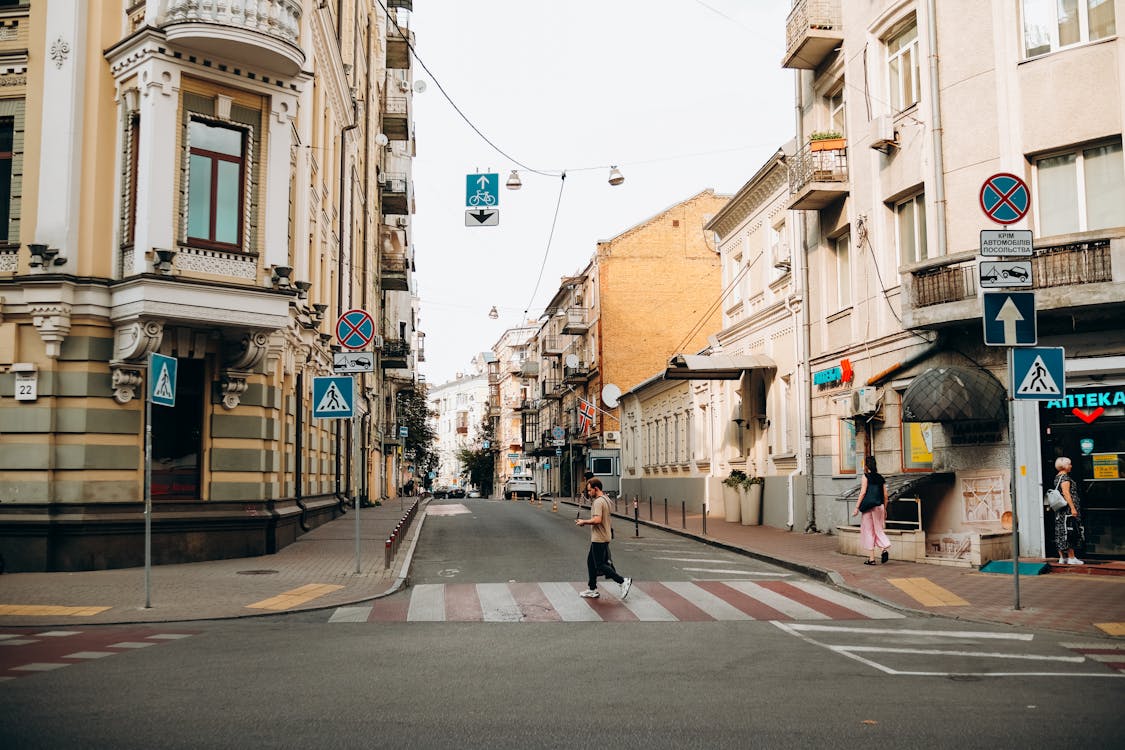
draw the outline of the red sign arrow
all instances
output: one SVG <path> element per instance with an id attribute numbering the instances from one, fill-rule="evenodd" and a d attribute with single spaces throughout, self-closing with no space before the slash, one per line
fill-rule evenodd
<path id="1" fill-rule="evenodd" d="M 1093 422 L 1102 415 L 1105 411 L 1103 407 L 1099 407 L 1088 414 L 1084 411 L 1077 408 L 1072 409 L 1073 414 L 1084 422 L 1088 424 Z"/>

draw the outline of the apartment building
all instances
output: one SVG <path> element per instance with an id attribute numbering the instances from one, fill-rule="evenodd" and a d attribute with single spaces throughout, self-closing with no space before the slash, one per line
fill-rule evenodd
<path id="1" fill-rule="evenodd" d="M 894 556 L 947 564 L 980 564 L 993 557 L 1010 557 L 1013 516 L 1020 518 L 1020 553 L 1035 556 L 1055 555 L 1050 515 L 1042 509 L 1043 486 L 1053 477 L 1056 456 L 1071 457 L 1086 500 L 1087 555 L 1113 557 L 1125 554 L 1125 395 L 1125 336 L 1120 325 L 1125 307 L 1125 169 L 1122 154 L 1124 41 L 1117 34 L 1125 5 L 1109 0 L 978 2 L 967 0 L 857 3 L 797 0 L 787 20 L 784 66 L 795 70 L 797 149 L 788 157 L 790 213 L 807 267 L 811 383 L 813 527 L 841 531 L 842 549 L 856 548 L 849 517 L 864 456 L 875 456 L 898 502 Z M 982 229 L 1031 230 L 1034 248 L 1025 287 L 1034 292 L 1038 346 L 1064 346 L 1066 399 L 1012 402 L 1005 346 L 985 345 L 983 292 L 997 280 L 985 278 L 979 260 Z M 1000 224 L 985 212 L 985 183 L 1003 172 L 1028 185 L 1027 216 Z"/>
<path id="2" fill-rule="evenodd" d="M 429 402 L 435 425 L 435 443 L 434 448 L 439 460 L 437 475 L 432 482 L 433 486 L 465 486 L 464 466 L 459 457 L 460 450 L 478 448 L 480 427 L 489 409 L 488 381 L 486 372 L 458 373 L 454 379 L 446 383 L 429 387 Z"/>
<path id="3" fill-rule="evenodd" d="M 9 570 L 67 570 L 139 565 L 143 562 L 144 498 L 151 492 L 154 562 L 177 562 L 270 553 L 346 509 L 349 500 L 376 499 L 393 483 L 396 397 L 411 386 L 418 354 L 409 217 L 413 212 L 409 0 L 374 2 L 271 0 L 249 3 L 202 0 L 38 0 L 0 6 L 0 128 L 4 243 L 0 247 L 0 498 L 0 546 Z M 337 318 L 351 308 L 367 310 L 378 323 L 369 373 L 355 375 L 354 420 L 314 418 L 313 379 L 332 374 Z M 175 406 L 154 405 L 145 424 L 149 354 L 176 359 Z M 151 481 L 146 488 L 146 435 L 151 430 Z"/>
<path id="4" fill-rule="evenodd" d="M 525 452 L 522 414 L 532 400 L 528 378 L 534 377 L 538 370 L 536 360 L 528 358 L 529 342 L 534 336 L 538 326 L 525 325 L 507 329 L 492 346 L 493 359 L 487 365 L 489 395 L 488 413 L 494 439 L 493 450 L 495 457 L 494 488 L 501 488 L 506 481 L 518 473 L 522 476 L 530 473 L 532 462 Z"/>

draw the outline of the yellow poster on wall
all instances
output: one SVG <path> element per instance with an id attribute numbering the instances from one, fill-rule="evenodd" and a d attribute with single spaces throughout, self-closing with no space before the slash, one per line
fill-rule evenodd
<path id="1" fill-rule="evenodd" d="M 1093 479 L 1116 479 L 1120 478 L 1118 454 L 1115 453 L 1093 454 Z"/>
<path id="2" fill-rule="evenodd" d="M 903 425 L 908 428 L 907 434 L 908 462 L 908 468 L 932 468 L 933 454 L 932 423 L 922 423 L 910 422 Z"/>

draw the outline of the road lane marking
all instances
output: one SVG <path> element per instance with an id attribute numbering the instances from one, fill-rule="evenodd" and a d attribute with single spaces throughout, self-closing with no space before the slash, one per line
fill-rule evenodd
<path id="1" fill-rule="evenodd" d="M 506 584 L 498 583 L 490 584 L 477 584 L 476 588 L 482 611 L 482 617 L 484 622 L 519 622 L 522 618 L 522 613 L 511 592 Z"/>
<path id="2" fill-rule="evenodd" d="M 744 575 L 755 575 L 777 577 L 787 577 L 791 575 L 787 573 L 757 572 L 738 569 L 720 569 L 689 567 L 685 567 L 680 569 L 686 572 L 697 572 L 727 575 L 733 574 Z"/>
<path id="3" fill-rule="evenodd" d="M 1081 663 L 1087 660 L 1082 656 L 1057 656 L 1030 654 L 1018 654 L 999 652 L 978 652 L 957 650 L 904 648 L 876 646 L 836 646 L 831 647 L 835 650 L 856 653 L 876 653 L 907 654 L 1010 659 L 1046 661 L 1073 663 Z"/>
<path id="4" fill-rule="evenodd" d="M 802 620 L 815 619 L 830 619 L 829 615 L 825 614 L 756 583 L 747 581 L 733 581 L 725 584 L 794 619 Z"/>
<path id="5" fill-rule="evenodd" d="M 343 622 L 366 622 L 373 609 L 370 605 L 365 607 L 341 607 L 335 610 L 329 621 L 330 623 Z"/>
<path id="6" fill-rule="evenodd" d="M 637 586 L 633 586 L 625 600 L 621 600 L 624 605 L 637 616 L 640 621 L 678 621 L 677 617 L 648 594 Z"/>
<path id="7" fill-rule="evenodd" d="M 113 655 L 118 652 L 92 651 L 82 651 L 63 656 L 62 658 L 73 659 L 98 659 Z"/>
<path id="8" fill-rule="evenodd" d="M 17 666 L 9 668 L 9 671 L 21 671 L 36 672 L 49 671 L 69 666 L 67 663 L 30 663 L 25 665 Z"/>
<path id="9" fill-rule="evenodd" d="M 570 583 L 541 583 L 541 588 L 554 609 L 565 621 L 602 621 L 601 617 L 580 598 Z"/>
<path id="10" fill-rule="evenodd" d="M 807 631 L 866 633 L 873 634 L 923 636 L 952 637 L 958 637 L 980 639 L 997 639 L 1029 641 L 1034 639 L 1034 634 L 1006 633 L 998 633 L 978 631 L 939 631 L 884 628 L 869 628 L 850 626 L 841 626 L 805 623 L 794 623 L 788 626 L 794 630 Z"/>
<path id="11" fill-rule="evenodd" d="M 927 579 L 923 577 L 888 579 L 886 580 L 923 605 L 932 607 L 945 606 L 968 606 L 969 602 Z"/>
<path id="12" fill-rule="evenodd" d="M 690 582 L 663 582 L 665 586 L 717 620 L 753 620 L 751 616 L 712 593 Z"/>
<path id="13" fill-rule="evenodd" d="M 445 586 L 441 584 L 420 584 L 414 587 L 410 599 L 410 604 L 406 619 L 413 621 L 435 621 L 439 622 L 445 620 L 445 605 L 444 598 Z"/>
<path id="14" fill-rule="evenodd" d="M 807 581 L 792 581 L 788 584 L 805 591 L 810 594 L 838 605 L 871 619 L 894 619 L 905 618 L 904 614 L 873 603 L 856 596 L 848 595 L 825 586 Z"/>
<path id="15" fill-rule="evenodd" d="M 323 584 L 308 584 L 246 606 L 246 608 L 251 608 L 278 611 L 291 609 L 332 592 L 342 589 L 343 585 Z"/>

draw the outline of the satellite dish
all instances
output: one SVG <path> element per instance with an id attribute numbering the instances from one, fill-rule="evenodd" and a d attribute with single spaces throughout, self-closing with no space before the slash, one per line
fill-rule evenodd
<path id="1" fill-rule="evenodd" d="M 425 92 L 427 85 L 425 81 L 421 80 L 416 80 L 413 86 L 414 91 L 419 94 Z"/>
<path id="2" fill-rule="evenodd" d="M 602 400 L 608 408 L 614 408 L 618 405 L 621 394 L 620 388 L 614 384 L 611 383 L 606 385 L 602 388 L 601 395 Z"/>
<path id="3" fill-rule="evenodd" d="M 568 354 L 565 359 L 565 363 L 566 367 L 574 369 L 578 366 L 579 362 L 577 355 L 573 354 Z"/>

